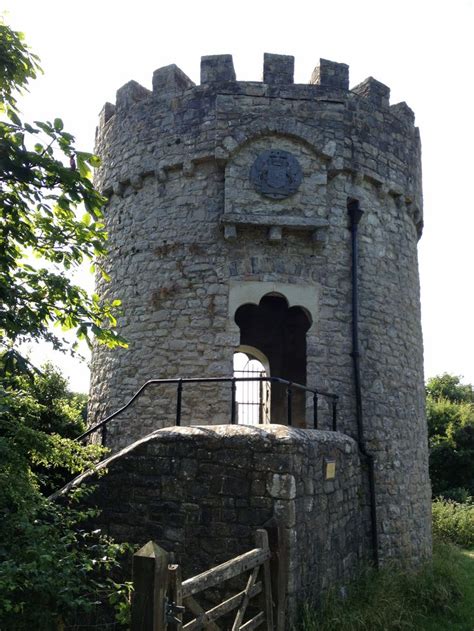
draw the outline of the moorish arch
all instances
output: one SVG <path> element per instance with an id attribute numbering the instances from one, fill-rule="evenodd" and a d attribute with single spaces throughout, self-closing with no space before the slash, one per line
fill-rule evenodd
<path id="1" fill-rule="evenodd" d="M 307 310 L 300 306 L 290 306 L 285 296 L 275 291 L 264 295 L 257 304 L 251 303 L 242 304 L 235 312 L 235 321 L 240 331 L 240 345 L 256 349 L 268 359 L 270 376 L 279 377 L 294 383 L 306 385 L 307 377 L 307 353 L 306 334 L 312 323 L 310 315 Z M 271 383 L 270 423 L 287 424 L 287 388 L 284 384 Z M 292 409 L 293 423 L 297 426 L 305 426 L 306 397 L 304 391 L 295 389 L 293 393 L 293 404 Z"/>

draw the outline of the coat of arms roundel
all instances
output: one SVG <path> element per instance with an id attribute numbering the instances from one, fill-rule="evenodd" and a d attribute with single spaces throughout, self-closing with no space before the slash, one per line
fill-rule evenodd
<path id="1" fill-rule="evenodd" d="M 259 154 L 252 166 L 250 170 L 250 179 L 256 190 L 264 196 L 274 199 L 282 199 L 291 195 L 297 191 L 302 180 L 302 172 L 297 158 L 289 152 L 281 150 L 268 150 Z"/>

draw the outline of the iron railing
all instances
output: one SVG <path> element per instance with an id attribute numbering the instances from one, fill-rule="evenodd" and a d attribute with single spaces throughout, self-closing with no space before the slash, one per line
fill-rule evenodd
<path id="1" fill-rule="evenodd" d="M 183 388 L 185 384 L 208 383 L 229 383 L 231 388 L 231 399 L 230 424 L 236 424 L 236 382 L 256 381 L 261 382 L 267 382 L 284 385 L 287 389 L 287 425 L 292 427 L 293 407 L 293 390 L 299 390 L 312 394 L 313 404 L 313 428 L 318 430 L 318 401 L 321 396 L 329 400 L 331 409 L 332 421 L 332 430 L 337 432 L 337 407 L 338 395 L 320 390 L 313 389 L 301 384 L 293 382 L 277 377 L 223 377 L 193 378 L 150 379 L 136 392 L 124 406 L 87 430 L 75 440 L 80 441 L 97 430 L 102 429 L 102 442 L 105 446 L 107 424 L 131 406 L 150 385 L 163 385 L 176 384 L 176 426 L 181 426 Z"/>

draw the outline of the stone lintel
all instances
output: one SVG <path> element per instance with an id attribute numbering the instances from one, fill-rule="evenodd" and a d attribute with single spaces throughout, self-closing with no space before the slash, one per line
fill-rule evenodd
<path id="1" fill-rule="evenodd" d="M 153 85 L 153 92 L 159 95 L 176 94 L 194 86 L 194 82 L 177 66 L 174 64 L 173 64 L 154 70 L 152 83 Z"/>
<path id="2" fill-rule="evenodd" d="M 349 88 L 349 67 L 347 64 L 334 62 L 324 59 L 320 59 L 320 64 L 314 68 L 310 81 L 310 84 L 317 85 L 324 87 L 348 90 Z"/>
<path id="3" fill-rule="evenodd" d="M 201 57 L 201 84 L 206 84 L 232 82 L 236 82 L 236 76 L 234 68 L 232 55 L 228 54 L 223 54 L 221 55 L 211 55 Z"/>
<path id="4" fill-rule="evenodd" d="M 264 53 L 264 60 L 263 81 L 265 84 L 276 85 L 290 85 L 294 83 L 294 56 Z"/>
<path id="5" fill-rule="evenodd" d="M 361 83 L 354 87 L 351 91 L 356 94 L 371 101 L 376 107 L 389 107 L 390 88 L 372 77 L 369 77 Z"/>
<path id="6" fill-rule="evenodd" d="M 234 213 L 226 213 L 222 215 L 220 220 L 221 224 L 246 225 L 284 228 L 298 230 L 312 231 L 325 228 L 329 225 L 327 220 L 319 218 L 296 217 L 291 215 L 279 215 L 281 216 L 258 214 L 253 215 Z"/>

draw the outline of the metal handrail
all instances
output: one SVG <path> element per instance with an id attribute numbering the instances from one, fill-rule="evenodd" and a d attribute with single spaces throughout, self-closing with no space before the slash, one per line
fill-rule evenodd
<path id="1" fill-rule="evenodd" d="M 192 378 L 151 379 L 144 383 L 125 405 L 81 434 L 75 440 L 80 441 L 102 427 L 104 431 L 108 423 L 130 407 L 135 400 L 139 397 L 148 386 L 156 384 L 177 384 L 176 409 L 176 426 L 181 426 L 182 397 L 183 385 L 189 383 L 231 383 L 231 424 L 235 424 L 236 408 L 236 383 L 252 381 L 276 383 L 287 386 L 287 417 L 288 425 L 292 426 L 292 397 L 294 388 L 313 394 L 313 428 L 318 429 L 318 399 L 320 395 L 331 400 L 332 408 L 332 430 L 337 432 L 337 407 L 338 395 L 324 391 L 313 389 L 301 384 L 277 377 L 199 377 Z"/>

